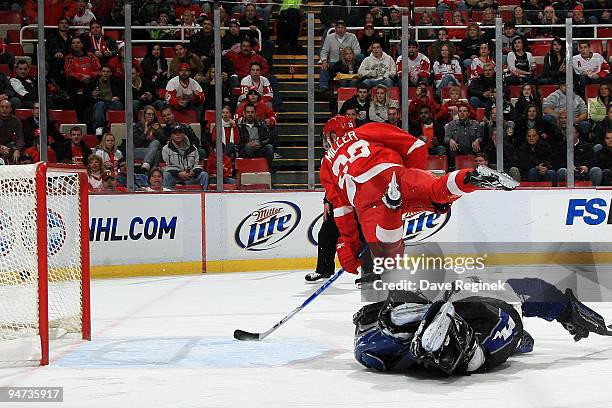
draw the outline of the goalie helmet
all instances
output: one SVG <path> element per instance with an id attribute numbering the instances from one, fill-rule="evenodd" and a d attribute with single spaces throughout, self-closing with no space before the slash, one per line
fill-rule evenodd
<path id="1" fill-rule="evenodd" d="M 461 372 L 469 372 L 474 371 L 481 367 L 485 359 L 484 353 L 471 326 L 456 312 L 451 302 L 438 301 L 431 305 L 414 336 L 410 346 L 410 350 L 416 358 L 418 364 L 426 368 L 437 368 L 447 375 L 450 375 L 457 370 Z"/>
<path id="2" fill-rule="evenodd" d="M 356 127 L 352 119 L 347 116 L 343 115 L 336 115 L 328 121 L 325 125 L 323 129 L 322 135 L 323 141 L 323 145 L 326 151 L 334 143 L 336 138 L 340 137 L 352 130 Z"/>

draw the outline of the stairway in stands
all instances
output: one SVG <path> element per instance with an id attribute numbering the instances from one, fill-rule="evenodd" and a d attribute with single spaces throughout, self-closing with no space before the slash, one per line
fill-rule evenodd
<path id="1" fill-rule="evenodd" d="M 277 133 L 277 150 L 283 158 L 274 160 L 273 165 L 274 172 L 272 176 L 273 189 L 304 189 L 308 187 L 307 161 L 308 153 L 307 144 L 308 132 L 307 115 L 308 109 L 307 102 L 308 98 L 307 85 L 307 55 L 274 55 L 274 71 L 279 83 L 283 101 L 284 112 L 278 112 Z M 316 186 L 320 188 L 318 172 L 319 165 L 323 152 L 320 141 L 319 135 L 325 122 L 331 117 L 329 102 L 315 101 L 315 154 Z M 318 51 L 321 45 L 321 34 L 322 26 L 318 18 L 323 2 L 309 2 L 305 12 L 312 11 L 315 15 L 315 89 L 318 89 Z M 307 39 L 306 35 L 307 29 L 305 22 L 300 42 L 306 51 Z M 275 36 L 270 38 L 275 41 Z"/>

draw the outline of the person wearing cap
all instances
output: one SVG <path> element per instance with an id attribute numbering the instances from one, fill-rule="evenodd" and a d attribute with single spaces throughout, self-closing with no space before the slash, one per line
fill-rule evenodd
<path id="1" fill-rule="evenodd" d="M 200 85 L 195 79 L 191 78 L 191 70 L 190 65 L 186 63 L 179 64 L 179 75 L 170 79 L 166 87 L 165 100 L 173 108 L 179 110 L 197 110 L 201 117 L 202 111 L 202 107 L 205 96 Z"/>
<path id="2" fill-rule="evenodd" d="M 325 2 L 321 8 L 320 19 L 323 26 L 322 38 L 321 42 L 324 43 L 327 33 L 330 28 L 335 28 L 336 22 L 339 20 L 344 21 L 348 20 L 350 7 L 353 3 L 349 0 L 325 0 Z"/>
<path id="3" fill-rule="evenodd" d="M 372 24 L 365 24 L 364 28 L 360 34 L 359 41 L 360 47 L 363 53 L 367 54 L 371 53 L 372 49 L 371 48 L 374 41 L 379 41 L 383 45 L 383 49 L 388 49 L 388 45 L 380 32 L 377 32 Z"/>
<path id="4" fill-rule="evenodd" d="M 342 20 L 338 20 L 335 24 L 334 32 L 326 37 L 320 52 L 320 62 L 321 66 L 319 74 L 320 74 L 319 84 L 320 92 L 325 95 L 329 92 L 329 84 L 330 80 L 329 71 L 340 59 L 340 53 L 342 49 L 349 47 L 353 49 L 355 56 L 360 56 L 362 51 L 359 42 L 355 34 L 346 31 L 346 23 Z"/>
<path id="5" fill-rule="evenodd" d="M 264 122 L 268 127 L 272 128 L 275 126 L 277 119 L 277 114 L 266 103 L 262 102 L 259 93 L 255 87 L 251 87 L 246 94 L 246 99 L 242 101 L 236 110 L 235 115 L 239 122 L 241 121 L 244 116 L 244 109 L 249 104 L 253 104 L 256 108 L 256 118 L 259 120 Z"/>
<path id="6" fill-rule="evenodd" d="M 410 85 L 416 86 L 420 82 L 424 82 L 429 86 L 429 78 L 431 75 L 431 63 L 428 57 L 419 52 L 418 45 L 415 40 L 408 40 L 408 65 L 409 73 L 408 77 Z M 402 78 L 402 60 L 403 56 L 401 54 L 397 59 L 396 65 L 399 78 Z"/>
<path id="7" fill-rule="evenodd" d="M 163 170 L 163 186 L 168 189 L 172 189 L 175 184 L 194 185 L 198 184 L 202 186 L 203 190 L 207 190 L 209 182 L 208 172 L 207 174 L 200 165 L 200 159 L 197 148 L 187 139 L 185 125 L 177 125 L 172 128 L 170 134 L 170 141 L 162 148 L 162 157 L 166 165 Z"/>
<path id="8" fill-rule="evenodd" d="M 231 19 L 228 24 L 229 29 L 223 37 L 223 41 L 222 45 L 224 54 L 230 51 L 236 53 L 240 51 L 240 45 L 242 38 L 240 31 L 240 23 L 238 19 Z"/>
<path id="9" fill-rule="evenodd" d="M 24 150 L 23 154 L 27 154 L 32 158 L 33 162 L 40 162 L 40 129 L 36 129 L 34 132 L 34 144 Z M 46 163 L 57 163 L 57 158 L 55 152 L 48 145 L 47 150 L 47 158 Z"/>

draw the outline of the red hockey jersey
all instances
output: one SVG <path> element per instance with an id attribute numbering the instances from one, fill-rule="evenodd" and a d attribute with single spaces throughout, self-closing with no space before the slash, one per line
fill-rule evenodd
<path id="1" fill-rule="evenodd" d="M 356 129 L 337 139 L 323 157 L 321 166 L 320 175 L 321 182 L 326 191 L 326 196 L 336 209 L 346 206 L 353 207 L 356 190 L 356 185 L 365 183 L 385 170 L 394 167 L 426 168 L 427 159 L 426 148 L 424 153 L 415 154 L 415 150 L 426 145 L 423 141 L 392 125 L 384 123 L 369 123 Z"/>

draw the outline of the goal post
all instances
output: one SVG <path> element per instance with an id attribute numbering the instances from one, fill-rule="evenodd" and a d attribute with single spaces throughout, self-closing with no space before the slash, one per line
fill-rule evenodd
<path id="1" fill-rule="evenodd" d="M 62 336 L 91 338 L 90 305 L 88 182 L 84 169 L 71 165 L 38 164 L 0 166 L 0 348 L 4 347 L 12 352 L 0 352 L 0 361 L 30 361 L 40 359 L 40 365 L 49 364 L 49 339 Z M 35 351 L 27 350 L 32 344 L 36 336 L 40 338 L 39 348 Z"/>

